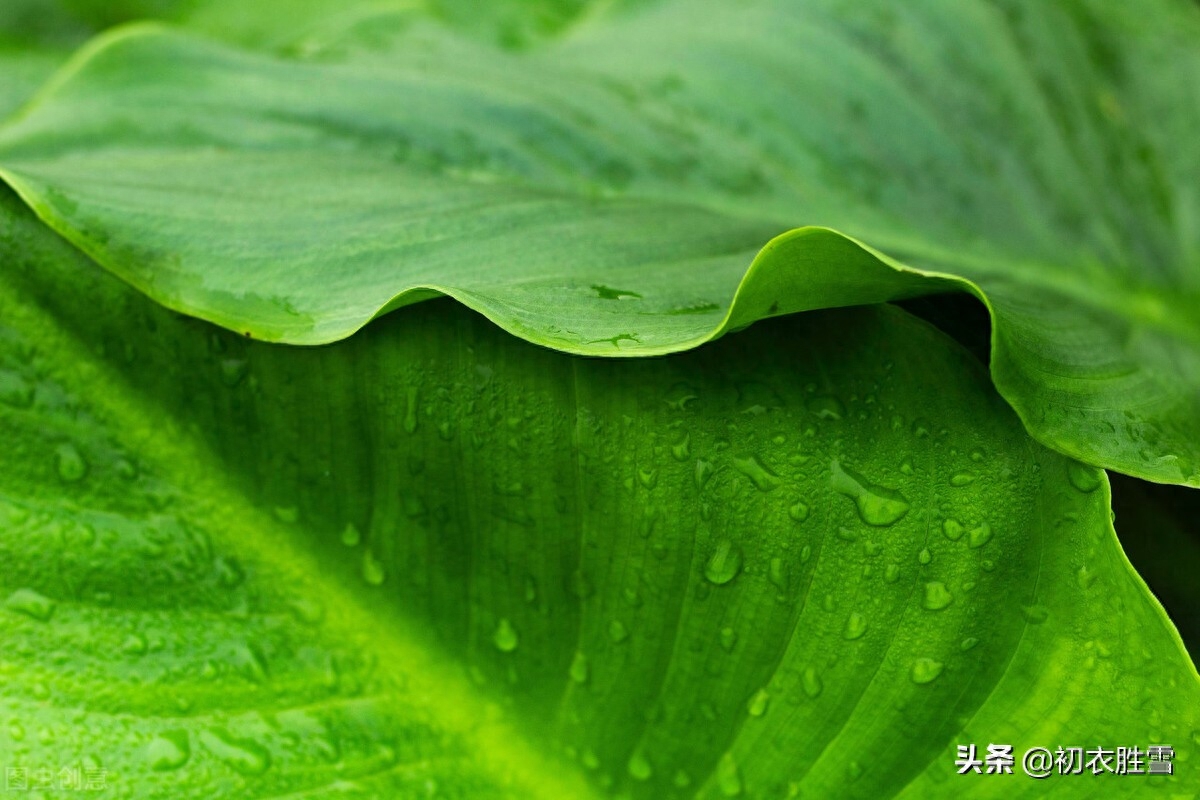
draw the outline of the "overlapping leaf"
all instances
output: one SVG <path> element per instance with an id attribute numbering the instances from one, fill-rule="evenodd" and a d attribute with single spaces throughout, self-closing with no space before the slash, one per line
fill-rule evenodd
<path id="1" fill-rule="evenodd" d="M 1200 484 L 1200 259 L 1195 132 L 1200 80 L 1200 13 L 1192 3 L 1156 0 L 1133 7 L 1102 2 L 808 3 L 667 1 L 550 13 L 554 37 L 515 52 L 457 34 L 417 10 L 328 19 L 289 42 L 271 41 L 284 61 L 153 28 L 128 29 L 96 43 L 0 135 L 0 164 L 7 179 L 46 221 L 110 269 L 161 302 L 263 339 L 310 343 L 343 338 L 382 311 L 439 293 L 450 294 L 524 338 L 570 352 L 606 355 L 652 354 L 690 348 L 727 330 L 775 314 L 963 287 L 986 297 L 994 316 L 993 380 L 1037 438 L 1083 460 L 1158 481 Z"/>
<path id="2" fill-rule="evenodd" d="M 258 343 L 161 310 L 53 238 L 8 195 L 0 212 L 0 428 L 6 459 L 0 478 L 0 626 L 6 646 L 0 698 L 0 750 L 9 764 L 34 770 L 74 766 L 136 797 L 366 797 L 657 798 L 900 797 L 1149 796 L 1186 789 L 1196 759 L 1200 681 L 1161 610 L 1129 567 L 1111 531 L 1105 476 L 1033 443 L 971 356 L 941 334 L 892 307 L 846 310 L 781 319 L 671 359 L 585 360 L 530 346 L 450 303 L 430 303 L 385 319 L 340 345 L 305 350 Z M 1174 778 L 1069 776 L 1049 780 L 953 774 L 956 743 L 1032 746 L 1174 744 L 1179 760 Z"/>

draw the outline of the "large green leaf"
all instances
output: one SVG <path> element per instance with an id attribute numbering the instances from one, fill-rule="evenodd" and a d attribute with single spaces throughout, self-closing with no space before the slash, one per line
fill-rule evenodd
<path id="1" fill-rule="evenodd" d="M 382 320 L 338 346 L 293 349 L 251 341 L 160 309 L 48 234 L 10 195 L 0 200 L 0 590 L 1 750 L 7 763 L 36 770 L 77 764 L 134 797 L 331 797 L 694 798 L 1042 796 L 1188 796 L 1200 746 L 1200 680 L 1164 614 L 1125 560 L 1110 525 L 1106 478 L 1031 441 L 972 356 L 926 324 L 890 306 L 822 312 L 772 321 L 688 353 L 659 359 L 583 359 L 528 345 L 450 302 L 429 303 Z M 1053 746 L 1175 746 L 1173 778 L 955 776 L 956 744 Z"/>
<path id="2" fill-rule="evenodd" d="M 652 354 L 684 349 L 765 316 L 961 288 L 986 297 L 994 317 L 993 378 L 1035 437 L 1079 459 L 1154 480 L 1200 485 L 1200 206 L 1197 201 L 1200 9 L 1182 0 L 912 3 L 663 1 L 592 8 L 551 40 L 515 52 L 455 34 L 418 11 L 356 12 L 307 27 L 281 12 L 281 28 L 304 27 L 281 61 L 155 28 L 124 29 L 95 43 L 0 134 L 0 171 L 46 222 L 124 279 L 171 307 L 268 340 L 315 344 L 347 336 L 380 312 L 440 293 L 450 294 L 523 338 L 567 351 L 603 355 Z M 202 4 L 192 17 L 227 21 L 242 39 L 259 41 L 254 14 L 240 23 L 225 4 Z M 547 3 L 528 13 L 572 20 L 572 3 Z"/>

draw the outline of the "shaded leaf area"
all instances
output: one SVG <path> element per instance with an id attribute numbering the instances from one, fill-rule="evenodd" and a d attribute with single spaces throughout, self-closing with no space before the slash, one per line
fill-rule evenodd
<path id="1" fill-rule="evenodd" d="M 814 313 L 767 322 L 692 352 L 659 359 L 583 359 L 528 345 L 453 303 L 425 303 L 332 347 L 290 348 L 254 342 L 158 308 L 48 234 L 9 197 L 0 231 L 0 423 L 8 461 L 0 474 L 0 624 L 9 647 L 0 699 L 0 747 L 28 766 L 91 759 L 137 796 L 332 796 L 345 792 L 394 797 L 853 797 L 1062 796 L 1152 796 L 1188 785 L 1183 766 L 1196 761 L 1200 680 L 1163 612 L 1125 560 L 1111 528 L 1105 476 L 1035 444 L 970 355 L 929 326 L 890 306 Z M 1164 779 L 954 775 L 956 743 L 1147 745 L 1166 741 L 1179 751 L 1179 775 Z"/>
<path id="2" fill-rule="evenodd" d="M 841 2 L 712 4 L 666 0 L 584 8 L 548 2 L 527 13 L 551 20 L 520 48 L 461 33 L 450 4 L 427 11 L 358 6 L 339 16 L 317 2 L 270 38 L 253 10 L 242 20 L 226 5 L 199 4 L 184 19 L 287 57 L 268 57 L 156 28 L 126 29 L 92 45 L 0 138 L 2 172 L 44 220 L 108 268 L 158 301 L 257 338 L 311 344 L 343 338 L 383 311 L 441 293 L 452 295 L 523 338 L 573 353 L 641 356 L 685 349 L 766 316 L 960 288 L 985 297 L 994 318 L 992 369 L 996 384 L 1038 440 L 1082 460 L 1155 481 L 1200 484 L 1200 352 L 1196 122 L 1200 17 L 1193 5 L 1159 0 L 1137 6 L 1084 1 L 885 5 Z"/>
<path id="3" fill-rule="evenodd" d="M 1122 542 L 1127 555 L 1164 605 L 1195 661 L 1200 655 L 1200 584 L 1196 577 L 1200 571 L 1200 499 L 1195 492 L 1173 487 L 1147 484 L 1121 476 L 1112 478 L 1113 506 L 1122 535 Z"/>

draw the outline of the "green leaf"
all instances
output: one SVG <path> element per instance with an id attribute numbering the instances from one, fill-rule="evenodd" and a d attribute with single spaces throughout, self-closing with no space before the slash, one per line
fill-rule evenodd
<path id="1" fill-rule="evenodd" d="M 110 787 L 142 797 L 275 796 L 701 798 L 1042 796 L 1150 796 L 1186 792 L 1200 749 L 1200 680 L 1163 612 L 1125 560 L 1110 524 L 1105 475 L 1034 443 L 971 356 L 933 328 L 890 306 L 821 312 L 771 321 L 691 352 L 661 359 L 580 359 L 523 343 L 450 302 L 425 303 L 329 348 L 284 348 L 247 340 L 158 308 L 49 235 L 11 196 L 0 200 L 0 435 L 6 458 L 0 477 L 0 633 L 6 643 L 0 698 L 0 737 L 7 762 L 36 769 L 76 764 L 105 772 Z M 1097 747 L 1173 744 L 1178 754 L 1172 778 L 955 776 L 955 746 L 962 743 Z"/>
<path id="2" fill-rule="evenodd" d="M 1082 460 L 1149 479 L 1200 486 L 1200 152 L 1194 145 L 1200 82 L 1200 11 L 1191 3 L 1022 2 L 893 4 L 665 1 L 572 11 L 569 3 L 536 7 L 568 26 L 541 44 L 511 51 L 440 25 L 450 12 L 385 11 L 328 19 L 317 2 L 302 36 L 269 45 L 294 57 L 279 60 L 152 27 L 125 28 L 92 44 L 0 136 L 0 172 L 47 223 L 115 273 L 170 307 L 267 340 L 317 344 L 346 337 L 382 311 L 448 293 L 523 338 L 573 353 L 644 356 L 683 350 L 766 316 L 958 289 L 985 297 L 994 318 L 993 378 L 1038 440 Z M 254 42 L 256 27 L 220 4 L 197 9 Z"/>

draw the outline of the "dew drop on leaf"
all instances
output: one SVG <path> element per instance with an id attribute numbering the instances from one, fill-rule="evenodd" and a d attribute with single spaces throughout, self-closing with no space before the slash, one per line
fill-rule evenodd
<path id="1" fill-rule="evenodd" d="M 510 653 L 517 649 L 519 642 L 519 637 L 517 632 L 509 619 L 501 617 L 493 634 L 493 643 L 498 650 L 505 653 Z"/>
<path id="2" fill-rule="evenodd" d="M 265 748 L 250 740 L 235 737 L 223 729 L 200 732 L 200 740 L 207 750 L 217 758 L 236 771 L 246 775 L 258 775 L 263 773 L 270 767 L 270 757 Z"/>
<path id="3" fill-rule="evenodd" d="M 608 631 L 610 640 L 615 644 L 620 644 L 627 640 L 629 636 L 628 628 L 619 620 L 615 619 L 610 622 Z"/>
<path id="4" fill-rule="evenodd" d="M 791 519 L 796 522 L 803 522 L 809 517 L 809 508 L 807 504 L 802 501 L 797 501 L 788 508 L 788 514 Z"/>
<path id="5" fill-rule="evenodd" d="M 569 676 L 576 684 L 585 684 L 588 680 L 590 672 L 587 658 L 585 654 L 577 651 L 574 656 L 569 669 Z"/>
<path id="6" fill-rule="evenodd" d="M 965 487 L 975 482 L 978 477 L 975 472 L 965 471 L 958 471 L 952 474 L 949 480 L 950 484 L 955 487 Z"/>
<path id="7" fill-rule="evenodd" d="M 163 732 L 152 739 L 146 747 L 146 758 L 151 769 L 155 771 L 168 771 L 177 769 L 183 766 L 190 758 L 190 744 L 187 732 L 180 730 Z"/>
<path id="8" fill-rule="evenodd" d="M 917 684 L 927 684 L 935 680 L 942 672 L 944 667 L 943 663 L 933 659 L 921 657 L 917 659 L 913 664 L 910 673 L 911 680 Z"/>
<path id="9" fill-rule="evenodd" d="M 823 683 L 818 672 L 812 667 L 807 667 L 802 674 L 801 681 L 802 688 L 807 697 L 815 699 L 823 692 Z"/>
<path id="10" fill-rule="evenodd" d="M 751 480 L 754 486 L 761 491 L 768 492 L 778 487 L 782 482 L 779 476 L 769 469 L 754 454 L 745 458 L 733 457 L 733 463 L 736 469 Z"/>
<path id="11" fill-rule="evenodd" d="M 947 608 L 952 602 L 953 598 L 943 582 L 939 581 L 932 581 L 926 583 L 924 587 L 924 593 L 922 605 L 925 609 L 937 611 Z"/>
<path id="12" fill-rule="evenodd" d="M 739 767 L 731 754 L 727 753 L 721 758 L 716 771 L 717 785 L 723 796 L 728 797 L 736 797 L 742 794 L 743 786 Z"/>
<path id="13" fill-rule="evenodd" d="M 750 716 L 757 717 L 761 717 L 765 715 L 768 709 L 770 702 L 770 693 L 765 689 L 759 689 L 752 697 L 748 703 L 747 710 Z"/>
<path id="14" fill-rule="evenodd" d="M 826 395 L 819 395 L 809 399 L 806 404 L 808 410 L 818 418 L 837 421 L 842 419 L 846 413 L 843 405 L 837 398 Z"/>
<path id="15" fill-rule="evenodd" d="M 910 507 L 907 498 L 897 490 L 871 483 L 862 476 L 852 470 L 843 467 L 836 459 L 831 465 L 832 477 L 831 482 L 834 489 L 840 493 L 854 500 L 859 516 L 866 524 L 877 527 L 891 526 L 906 515 Z"/>
<path id="16" fill-rule="evenodd" d="M 717 542 L 716 547 L 706 563 L 704 570 L 704 576 L 710 582 L 716 585 L 723 585 L 728 583 L 736 577 L 742 568 L 742 550 L 728 538 L 723 538 Z"/>
<path id="17" fill-rule="evenodd" d="M 372 586 L 379 586 L 384 582 L 386 575 L 383 564 L 378 559 L 375 555 L 372 550 L 368 549 L 363 551 L 363 557 L 361 567 L 361 573 L 363 578 L 366 583 Z"/>
<path id="18" fill-rule="evenodd" d="M 66 443 L 58 446 L 55 453 L 56 469 L 59 478 L 67 483 L 74 483 L 80 481 L 86 476 L 88 469 L 87 463 L 77 448 L 72 443 Z"/>
<path id="19" fill-rule="evenodd" d="M 355 547 L 361 542 L 361 535 L 357 527 L 352 523 L 347 523 L 341 534 L 341 540 L 342 544 L 348 547 Z"/>
<path id="20" fill-rule="evenodd" d="M 1070 461 L 1067 466 L 1069 482 L 1081 493 L 1091 493 L 1101 486 L 1101 475 L 1100 470 L 1088 467 L 1074 461 Z"/>
<path id="21" fill-rule="evenodd" d="M 982 547 L 990 541 L 993 535 L 992 529 L 989 523 L 984 522 L 971 530 L 968 537 L 968 543 L 970 548 L 975 549 Z"/>
<path id="22" fill-rule="evenodd" d="M 731 652 L 737 641 L 737 633 L 733 628 L 728 626 L 721 629 L 720 634 L 720 644 L 725 651 Z"/>
<path id="23" fill-rule="evenodd" d="M 945 537 L 951 541 L 958 541 L 966 531 L 965 527 L 957 520 L 953 518 L 948 518 L 942 522 L 942 530 Z"/>
<path id="24" fill-rule="evenodd" d="M 852 612 L 847 619 L 843 633 L 844 638 L 848 640 L 855 640 L 863 636 L 867 628 L 867 621 L 865 617 L 858 612 Z"/>
<path id="25" fill-rule="evenodd" d="M 653 775 L 653 768 L 646 756 L 641 751 L 637 751 L 631 756 L 627 765 L 627 770 L 630 776 L 636 780 L 641 781 L 649 780 Z"/>
<path id="26" fill-rule="evenodd" d="M 929 548 L 923 548 L 918 554 L 918 562 L 922 565 L 927 565 L 931 563 L 933 556 Z"/>
<path id="27" fill-rule="evenodd" d="M 5 602 L 5 607 L 12 611 L 18 612 L 42 622 L 48 621 L 54 613 L 56 605 L 54 601 L 38 592 L 28 588 L 20 588 L 11 593 Z"/>

